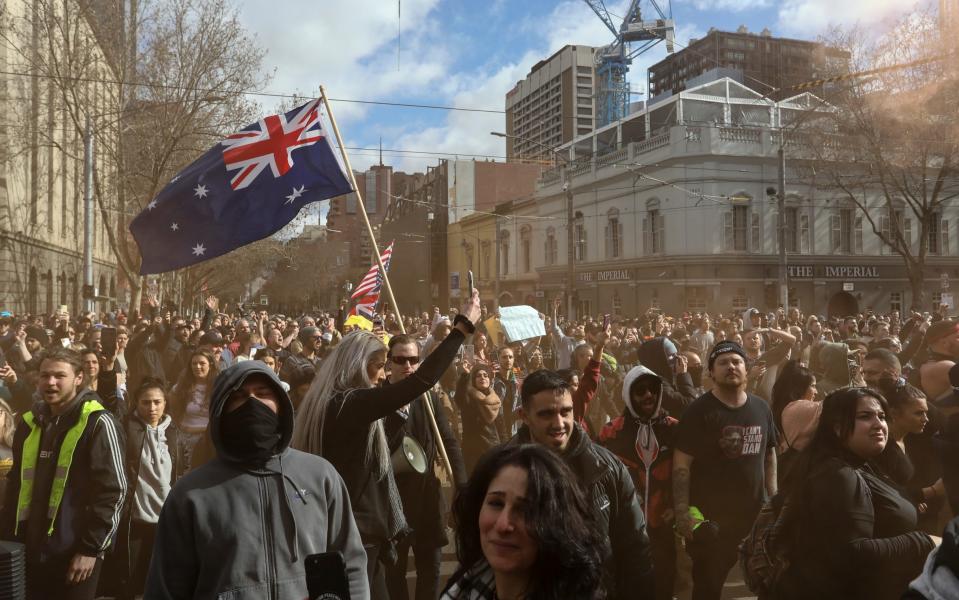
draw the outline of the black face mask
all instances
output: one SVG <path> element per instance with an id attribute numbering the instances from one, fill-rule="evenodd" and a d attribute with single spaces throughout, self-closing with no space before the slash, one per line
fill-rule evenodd
<path id="1" fill-rule="evenodd" d="M 702 383 L 703 366 L 701 365 L 688 366 L 688 371 L 694 387 L 701 387 Z"/>
<path id="2" fill-rule="evenodd" d="M 243 461 L 264 462 L 274 454 L 281 436 L 279 432 L 279 417 L 271 409 L 255 398 L 251 396 L 238 408 L 221 416 L 220 433 L 224 448 L 230 455 Z"/>

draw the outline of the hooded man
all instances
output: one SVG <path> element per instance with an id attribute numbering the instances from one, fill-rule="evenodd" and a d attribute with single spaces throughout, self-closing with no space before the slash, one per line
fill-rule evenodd
<path id="1" fill-rule="evenodd" d="M 343 553 L 352 598 L 370 598 L 366 574 L 366 558 L 344 482 L 329 462 L 322 458 L 289 448 L 293 427 L 293 405 L 273 371 L 261 361 L 244 361 L 221 372 L 216 378 L 210 404 L 210 433 L 217 457 L 186 475 L 174 486 L 161 511 L 147 585 L 149 599 L 214 598 L 221 594 L 237 599 L 270 598 L 300 600 L 308 596 L 304 560 L 312 554 L 334 551 Z"/>
<path id="2" fill-rule="evenodd" d="M 658 375 L 662 381 L 662 402 L 665 409 L 671 414 L 681 416 L 686 407 L 696 398 L 696 391 L 687 367 L 688 363 L 686 357 L 680 354 L 675 344 L 668 337 L 657 337 L 642 343 L 637 352 L 639 363 Z"/>
<path id="3" fill-rule="evenodd" d="M 633 480 L 645 514 L 651 546 L 657 600 L 670 600 L 673 596 L 673 583 L 676 573 L 675 535 L 672 528 L 673 517 L 672 500 L 672 449 L 677 421 L 662 408 L 662 379 L 644 366 L 636 366 L 626 374 L 622 388 L 622 395 L 625 406 L 623 414 L 606 425 L 600 435 L 600 444 L 615 454 L 626 466 Z"/>

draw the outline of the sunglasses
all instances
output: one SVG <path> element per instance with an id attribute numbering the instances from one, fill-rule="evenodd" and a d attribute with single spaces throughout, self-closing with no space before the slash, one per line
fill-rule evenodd
<path id="1" fill-rule="evenodd" d="M 634 395 L 641 396 L 649 392 L 655 395 L 655 386 L 652 384 L 638 383 L 632 387 L 632 392 Z"/>
<path id="2" fill-rule="evenodd" d="M 397 365 L 403 365 L 407 363 L 411 365 L 416 365 L 420 362 L 420 358 L 417 356 L 406 357 L 402 356 L 392 356 L 391 359 L 392 362 Z"/>

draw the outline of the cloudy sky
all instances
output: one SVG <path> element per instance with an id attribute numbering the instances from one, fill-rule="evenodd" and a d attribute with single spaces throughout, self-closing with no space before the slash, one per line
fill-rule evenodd
<path id="1" fill-rule="evenodd" d="M 263 69 L 272 75 L 269 92 L 315 94 L 322 83 L 332 98 L 463 107 L 503 111 L 505 93 L 527 74 L 532 65 L 567 44 L 603 45 L 610 41 L 610 33 L 583 0 L 236 0 L 242 21 L 267 51 Z M 382 139 L 382 148 L 406 152 L 384 152 L 384 161 L 399 170 L 423 170 L 443 157 L 504 156 L 503 140 L 488 135 L 491 130 L 504 130 L 504 114 L 390 107 L 336 101 L 333 106 L 348 147 L 376 148 Z M 671 3 L 677 30 L 677 49 L 686 45 L 691 37 L 702 37 L 710 27 L 734 31 L 741 24 L 758 33 L 766 26 L 776 35 L 813 40 L 831 24 L 875 26 L 915 6 L 913 0 L 675 0 Z M 635 61 L 630 74 L 634 91 L 643 87 L 646 67 L 665 56 L 662 44 Z M 363 168 L 379 160 L 375 151 L 351 150 L 354 168 Z M 621 16 L 629 2 L 622 0 L 605 0 L 610 12 Z M 274 107 L 270 98 L 260 98 L 266 112 Z M 651 18 L 654 13 L 643 0 L 644 16 Z"/>

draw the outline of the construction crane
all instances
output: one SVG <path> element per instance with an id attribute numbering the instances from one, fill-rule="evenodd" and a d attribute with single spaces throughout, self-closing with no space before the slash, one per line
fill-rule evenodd
<path id="1" fill-rule="evenodd" d="M 597 50 L 595 56 L 597 83 L 596 104 L 597 126 L 601 127 L 627 116 L 630 92 L 626 76 L 633 58 L 647 51 L 660 42 L 665 41 L 667 52 L 673 52 L 675 28 L 672 17 L 670 0 L 666 0 L 666 11 L 657 0 L 645 0 L 658 13 L 659 19 L 643 21 L 640 8 L 641 0 L 632 0 L 621 24 L 616 26 L 603 0 L 584 0 L 614 35 L 613 42 Z"/>

